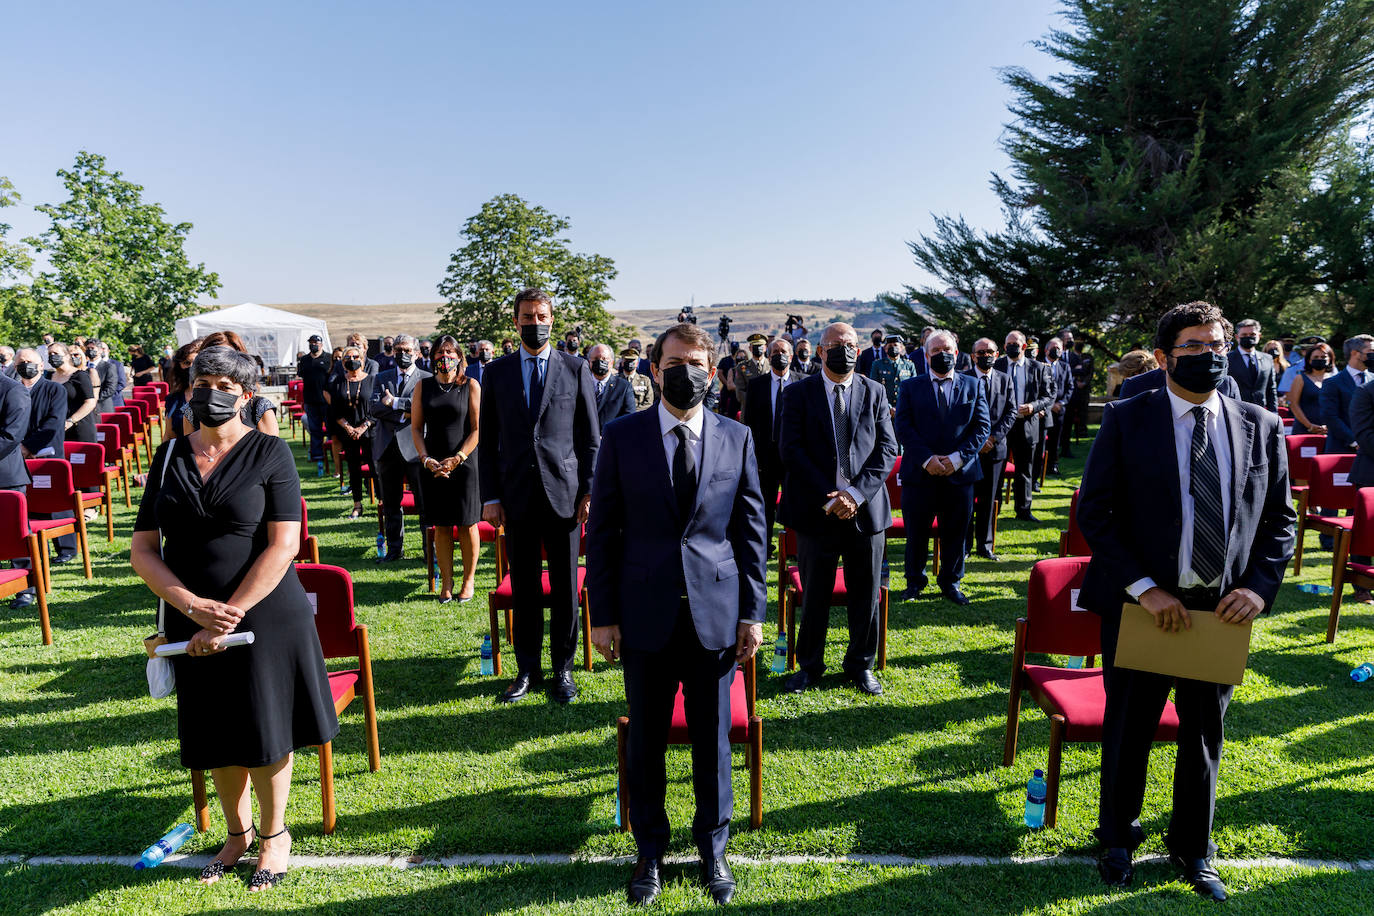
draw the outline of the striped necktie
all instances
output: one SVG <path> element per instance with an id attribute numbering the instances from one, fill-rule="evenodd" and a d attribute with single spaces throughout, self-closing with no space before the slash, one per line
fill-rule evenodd
<path id="1" fill-rule="evenodd" d="M 1191 568 L 1204 583 L 1210 584 L 1221 576 L 1225 564 L 1227 530 L 1222 510 L 1221 483 L 1217 456 L 1206 429 L 1207 410 L 1200 405 L 1191 409 L 1195 419 L 1190 450 L 1190 492 L 1194 501 L 1192 552 Z"/>

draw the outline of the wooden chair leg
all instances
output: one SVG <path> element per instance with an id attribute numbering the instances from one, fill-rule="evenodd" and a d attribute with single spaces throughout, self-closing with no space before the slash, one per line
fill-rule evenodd
<path id="1" fill-rule="evenodd" d="M 489 599 L 489 629 L 492 647 L 493 673 L 498 676 L 502 674 L 502 670 L 500 646 L 500 634 L 498 626 L 498 616 L 496 607 Z"/>
<path id="2" fill-rule="evenodd" d="M 198 832 L 208 832 L 210 828 L 210 817 L 204 771 L 194 769 L 190 771 L 193 797 L 193 802 L 196 828 Z"/>
<path id="3" fill-rule="evenodd" d="M 505 619 L 507 639 L 513 646 L 513 608 L 508 606 L 505 610 Z"/>
<path id="4" fill-rule="evenodd" d="M 118 466 L 121 477 L 125 503 L 127 508 L 131 508 L 130 482 L 127 464 L 121 461 Z"/>
<path id="5" fill-rule="evenodd" d="M 318 747 L 322 804 L 323 833 L 327 835 L 334 833 L 336 825 L 336 812 L 333 773 L 332 750 L 332 742 L 328 742 Z"/>
<path id="6" fill-rule="evenodd" d="M 877 670 L 886 670 L 887 638 L 889 611 L 889 590 L 885 587 L 880 589 L 879 604 L 879 640 L 877 666 Z"/>
<path id="7" fill-rule="evenodd" d="M 626 716 L 620 716 L 617 721 L 617 755 L 618 777 L 618 801 L 620 812 L 620 833 L 628 832 L 631 828 L 629 813 L 629 793 L 627 751 L 629 720 Z"/>
<path id="8" fill-rule="evenodd" d="M 380 754 L 374 689 L 370 657 L 370 644 L 368 640 L 366 626 L 360 624 L 357 628 L 360 680 L 359 686 L 364 704 L 366 743 L 370 772 L 377 772 L 380 768 Z"/>
<path id="9" fill-rule="evenodd" d="M 1002 765 L 1007 768 L 1014 764 L 1017 751 L 1019 733 L 1020 693 L 1020 684 L 1014 679 L 1009 693 L 1009 697 L 1003 759 Z"/>
<path id="10" fill-rule="evenodd" d="M 593 667 L 590 637 L 590 624 L 589 607 L 585 588 L 580 595 L 580 604 L 584 657 L 584 670 L 591 672 Z"/>
<path id="11" fill-rule="evenodd" d="M 45 588 L 42 579 L 42 563 L 37 538 L 30 534 L 27 539 L 30 556 L 30 571 L 28 577 L 28 584 L 34 588 L 39 609 L 40 626 L 42 633 L 42 640 L 44 645 L 52 645 L 53 641 Z"/>
<path id="12" fill-rule="evenodd" d="M 1051 717 L 1051 734 L 1046 771 L 1046 781 L 1047 787 L 1044 825 L 1048 828 L 1054 828 L 1057 824 L 1057 812 L 1062 746 L 1066 726 L 1066 722 L 1063 716 L 1056 715 Z"/>
<path id="13" fill-rule="evenodd" d="M 105 515 L 107 534 L 107 542 L 112 543 L 114 539 L 113 512 L 112 511 L 112 496 L 108 488 L 103 489 L 101 501 Z"/>
<path id="14" fill-rule="evenodd" d="M 75 516 L 74 520 L 77 531 L 78 549 L 80 550 L 83 562 L 84 576 L 88 580 L 93 578 L 90 556 L 90 551 L 87 528 L 85 522 L 84 508 L 78 491 L 74 499 L 74 510 Z"/>
<path id="15" fill-rule="evenodd" d="M 749 760 L 750 770 L 750 828 L 757 830 L 762 826 L 762 719 L 756 715 L 750 718 L 749 726 L 750 748 Z"/>
<path id="16" fill-rule="evenodd" d="M 49 538 L 45 531 L 40 537 L 41 557 L 41 565 L 45 591 L 52 592 L 52 584 L 50 558 Z"/>

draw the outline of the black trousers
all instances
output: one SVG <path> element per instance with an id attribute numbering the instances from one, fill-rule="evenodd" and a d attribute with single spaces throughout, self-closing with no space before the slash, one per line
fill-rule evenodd
<path id="1" fill-rule="evenodd" d="M 987 455 L 980 455 L 978 459 L 982 468 L 983 478 L 973 484 L 973 523 L 965 540 L 975 548 L 994 551 L 994 513 L 1002 482 L 1005 465 L 1005 458 L 992 459 Z"/>
<path id="2" fill-rule="evenodd" d="M 1068 427 L 1065 421 L 1065 414 L 1061 414 L 1056 420 L 1055 425 L 1048 428 L 1046 452 L 1048 456 L 1050 469 L 1057 472 L 1060 457 L 1065 443 L 1068 438 Z"/>
<path id="3" fill-rule="evenodd" d="M 767 539 L 770 552 L 775 542 L 774 537 L 774 528 L 778 495 L 781 483 L 781 476 L 780 469 L 770 466 L 765 466 L 765 462 L 759 462 L 759 475 L 765 514 Z"/>
<path id="4" fill-rule="evenodd" d="M 1090 395 L 1086 388 L 1077 388 L 1071 397 L 1065 415 L 1065 426 L 1073 428 L 1075 436 L 1080 437 L 1087 436 L 1087 421 Z M 1064 450 L 1069 449 L 1069 435 L 1062 436 Z"/>
<path id="5" fill-rule="evenodd" d="M 506 536 L 511 576 L 514 625 L 513 642 L 519 670 L 532 675 L 540 675 L 544 625 L 542 574 L 546 560 L 550 585 L 549 616 L 551 669 L 556 673 L 572 670 L 579 626 L 577 572 L 581 532 L 576 519 L 558 517 L 541 494 L 538 504 L 531 512 L 518 518 L 506 517 Z"/>
<path id="6" fill-rule="evenodd" d="M 1135 849 L 1143 837 L 1139 823 L 1146 781 L 1148 757 L 1159 720 L 1172 686 L 1180 722 L 1174 776 L 1172 813 L 1166 837 L 1168 849 L 1183 858 L 1209 857 L 1217 851 L 1209 836 L 1214 816 L 1217 777 L 1224 738 L 1223 720 L 1233 691 L 1233 686 L 1172 677 L 1113 666 L 1121 622 L 1119 611 L 1103 616 L 1101 630 L 1106 699 L 1103 733 L 1098 836 L 1105 846 Z"/>
<path id="7" fill-rule="evenodd" d="M 1008 442 L 1011 450 L 1012 460 L 1016 467 L 1016 474 L 1014 488 L 1014 505 L 1017 513 L 1026 513 L 1031 511 L 1032 501 L 1032 483 L 1035 477 L 1035 466 L 1034 462 L 1041 436 L 1040 419 L 1033 417 L 1017 418 L 1008 435 Z"/>
<path id="8" fill-rule="evenodd" d="M 408 482 L 415 499 L 417 510 L 423 511 L 419 477 L 420 463 L 406 461 L 394 439 L 376 462 L 374 471 L 380 486 L 384 521 L 384 530 L 388 554 L 400 554 L 403 544 L 404 516 L 401 507 L 404 483 Z M 408 427 L 403 433 L 409 435 Z"/>
<path id="9" fill-rule="evenodd" d="M 350 488 L 352 497 L 356 502 L 363 499 L 362 487 L 363 481 L 362 466 L 369 461 L 371 453 L 371 436 L 366 435 L 354 440 L 341 430 L 336 439 L 339 447 L 340 458 L 348 467 Z M 416 475 L 411 481 L 418 480 L 418 465 Z"/>
<path id="10" fill-rule="evenodd" d="M 665 647 L 651 653 L 626 647 L 621 655 L 630 724 L 627 739 L 630 824 L 641 856 L 660 857 L 666 852 L 671 831 L 665 808 L 666 782 L 665 756 L 676 691 L 681 683 L 691 748 L 695 813 L 692 826 L 694 840 L 703 858 L 724 856 L 733 806 L 730 743 L 730 693 L 736 672 L 735 646 L 717 652 L 701 646 L 684 599 L 677 611 L 673 634 Z"/>
<path id="11" fill-rule="evenodd" d="M 818 679 L 825 669 L 824 652 L 837 566 L 843 562 L 847 592 L 849 640 L 842 669 L 849 674 L 872 669 L 879 641 L 878 616 L 880 572 L 885 546 L 885 533 L 865 534 L 859 533 L 852 520 L 845 522 L 834 520 L 833 531 L 820 536 L 798 533 L 798 563 L 803 591 L 796 654 L 799 667 Z"/>
<path id="12" fill-rule="evenodd" d="M 929 550 L 929 530 L 933 519 L 938 518 L 941 553 L 941 563 L 937 575 L 937 583 L 942 590 L 958 585 L 965 572 L 966 538 L 974 505 L 974 484 L 954 482 L 922 472 L 916 479 L 902 487 L 902 510 L 907 532 L 907 558 L 906 577 L 909 587 L 927 582 L 926 568 Z"/>

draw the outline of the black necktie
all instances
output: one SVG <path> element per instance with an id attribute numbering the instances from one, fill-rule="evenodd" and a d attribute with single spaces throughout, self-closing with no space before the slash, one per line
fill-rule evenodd
<path id="1" fill-rule="evenodd" d="M 530 359 L 529 398 L 528 408 L 531 418 L 537 417 L 542 400 L 544 386 L 539 371 L 540 359 Z"/>
<path id="2" fill-rule="evenodd" d="M 948 398 L 945 388 L 945 380 L 936 380 L 937 404 L 940 416 L 943 419 L 947 416 L 949 407 Z"/>
<path id="3" fill-rule="evenodd" d="M 780 435 L 782 400 L 782 394 L 784 382 L 783 378 L 779 377 L 777 381 L 776 395 L 773 403 L 772 432 L 772 438 L 774 442 L 778 442 Z"/>
<path id="4" fill-rule="evenodd" d="M 833 420 L 838 462 L 838 470 L 841 476 L 847 481 L 851 479 L 850 449 L 851 437 L 849 417 L 842 399 L 843 393 L 843 388 L 837 384 L 834 389 L 835 393 L 833 405 Z"/>
<path id="5" fill-rule="evenodd" d="M 688 427 L 684 424 L 679 424 L 674 429 L 678 442 L 673 461 L 673 487 L 681 521 L 684 528 L 691 515 L 697 488 L 697 475 L 695 459 L 689 437 Z"/>
<path id="6" fill-rule="evenodd" d="M 1225 561 L 1227 530 L 1222 511 L 1221 484 L 1217 456 L 1206 430 L 1207 409 L 1200 405 L 1191 409 L 1195 419 L 1190 452 L 1190 490 L 1194 503 L 1192 550 L 1192 569 L 1204 583 L 1211 583 L 1221 575 Z"/>

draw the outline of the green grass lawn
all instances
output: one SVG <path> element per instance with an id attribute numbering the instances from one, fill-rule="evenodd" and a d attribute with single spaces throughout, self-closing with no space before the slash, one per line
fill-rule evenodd
<path id="1" fill-rule="evenodd" d="M 825 690 L 790 697 L 764 667 L 759 692 L 765 747 L 763 830 L 747 831 L 747 774 L 736 754 L 736 819 L 730 850 L 740 856 L 880 854 L 1081 855 L 1093 853 L 1099 748 L 1069 745 L 1064 758 L 1058 829 L 1031 833 L 1021 823 L 1025 780 L 1046 758 L 1048 727 L 1033 703 L 1023 707 L 1019 755 L 1013 769 L 1000 767 L 1014 619 L 1023 611 L 1026 577 L 1035 558 L 1054 555 L 1081 458 L 1036 499 L 1037 527 L 1003 517 L 998 546 L 1004 562 L 969 561 L 967 609 L 932 598 L 892 606 L 884 697 L 866 698 L 839 680 L 844 611 L 834 614 Z M 358 703 L 346 713 L 334 748 L 339 829 L 322 835 L 316 755 L 299 754 L 288 824 L 301 854 L 414 853 L 428 856 L 486 853 L 632 854 L 633 842 L 614 829 L 615 718 L 625 710 L 620 671 L 603 662 L 576 674 L 582 697 L 566 708 L 540 695 L 509 708 L 494 703 L 506 679 L 478 676 L 477 650 L 486 626 L 485 590 L 495 585 L 490 550 L 483 554 L 477 601 L 440 607 L 426 592 L 416 528 L 407 529 L 407 561 L 375 565 L 375 520 L 346 521 L 350 502 L 302 460 L 303 485 L 324 561 L 353 571 L 359 617 L 371 630 L 382 755 L 381 772 L 368 772 Z M 120 508 L 113 545 L 93 525 L 95 579 L 83 580 L 79 565 L 55 567 L 52 647 L 41 646 L 35 610 L 0 610 L 0 854 L 136 854 L 174 823 L 191 819 L 189 780 L 179 764 L 173 703 L 147 697 L 141 641 L 153 628 L 154 599 L 127 566 L 132 513 Z M 1337 644 L 1325 644 L 1326 599 L 1301 593 L 1285 583 L 1274 615 L 1256 625 L 1249 673 L 1231 705 L 1214 835 L 1223 857 L 1292 856 L 1349 860 L 1374 858 L 1374 688 L 1351 683 L 1347 671 L 1374 656 L 1374 608 L 1347 602 Z M 741 904 L 784 911 L 1151 912 L 1192 903 L 1164 868 L 1145 869 L 1145 888 L 1104 896 L 1087 866 L 936 870 L 767 865 L 746 869 Z M 513 912 L 564 908 L 596 912 L 620 899 L 625 868 L 589 865 L 483 870 L 298 872 L 272 894 L 273 906 L 293 910 L 328 902 L 330 911 L 439 910 Z M 180 869 L 140 876 L 116 867 L 14 868 L 0 873 L 0 909 L 141 910 L 256 906 L 234 890 L 200 891 Z M 1344 903 L 1374 900 L 1370 874 L 1253 870 L 1227 875 L 1255 911 L 1369 912 L 1374 904 L 1343 910 Z M 1151 836 L 1143 852 L 1160 852 L 1170 804 L 1172 747 L 1155 750 L 1143 821 Z M 690 764 L 685 748 L 669 754 L 669 808 L 677 853 L 690 854 Z M 684 884 L 665 896 L 665 908 L 680 913 L 705 907 L 706 898 Z M 1329 556 L 1311 536 L 1303 582 L 1329 576 Z M 185 852 L 214 852 L 224 827 L 212 798 L 213 832 L 188 841 Z M 894 590 L 903 586 L 900 544 L 890 547 Z M 228 683 L 220 703 L 240 701 Z"/>

